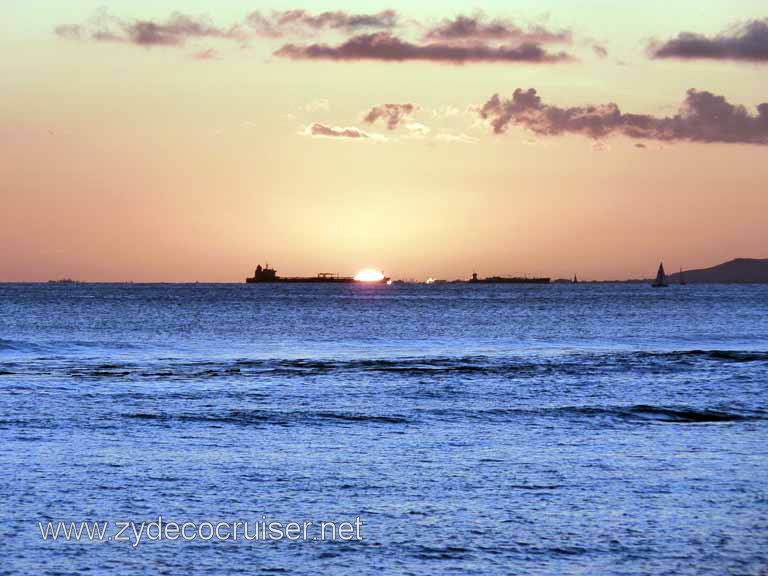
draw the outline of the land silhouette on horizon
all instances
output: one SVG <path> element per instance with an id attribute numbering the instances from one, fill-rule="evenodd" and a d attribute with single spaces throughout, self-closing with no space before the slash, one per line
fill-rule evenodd
<path id="1" fill-rule="evenodd" d="M 708 268 L 689 270 L 683 270 L 683 279 L 687 283 L 768 283 L 768 258 L 761 259 L 737 258 Z M 668 281 L 673 284 L 680 283 L 680 272 L 667 274 Z"/>

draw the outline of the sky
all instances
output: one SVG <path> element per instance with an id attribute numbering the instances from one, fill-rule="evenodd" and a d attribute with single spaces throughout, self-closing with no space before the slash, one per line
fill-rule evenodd
<path id="1" fill-rule="evenodd" d="M 379 1 L 246 2 L 238 0 L 5 0 L 0 9 L 0 281 L 42 281 L 66 276 L 86 281 L 240 282 L 266 260 L 282 275 L 352 274 L 371 266 L 395 278 L 465 278 L 471 275 L 539 275 L 596 279 L 652 278 L 661 258 L 668 270 L 702 268 L 736 257 L 768 258 L 768 10 L 763 2 L 747 0 L 606 1 L 427 2 Z"/>

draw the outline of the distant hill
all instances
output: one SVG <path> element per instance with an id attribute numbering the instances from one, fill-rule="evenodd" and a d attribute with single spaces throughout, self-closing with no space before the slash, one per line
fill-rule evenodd
<path id="1" fill-rule="evenodd" d="M 683 271 L 684 280 L 688 283 L 768 283 L 768 259 L 756 259 L 738 258 L 709 268 Z M 668 274 L 668 280 L 670 284 L 679 284 L 679 273 Z"/>

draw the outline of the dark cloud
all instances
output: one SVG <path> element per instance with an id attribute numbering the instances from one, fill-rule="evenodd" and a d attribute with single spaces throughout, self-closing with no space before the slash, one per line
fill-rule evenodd
<path id="1" fill-rule="evenodd" d="M 323 33 L 336 32 L 347 37 L 339 44 L 317 43 L 287 43 L 273 54 L 291 59 L 352 61 L 357 60 L 408 61 L 416 60 L 460 64 L 475 62 L 553 63 L 574 60 L 568 53 L 547 50 L 543 46 L 549 43 L 568 43 L 572 39 L 569 31 L 553 31 L 537 25 L 524 29 L 502 19 L 487 20 L 482 14 L 471 16 L 459 16 L 427 29 L 421 41 L 404 40 L 391 32 L 399 25 L 399 14 L 392 9 L 373 13 L 349 13 L 341 10 L 312 13 L 303 9 L 263 12 L 255 11 L 230 26 L 219 26 L 206 17 L 176 12 L 164 20 L 128 20 L 114 16 L 104 8 L 86 23 L 60 25 L 54 31 L 63 38 L 130 44 L 148 47 L 158 46 L 179 47 L 195 40 L 214 39 L 245 43 L 256 38 L 313 37 Z"/>
<path id="2" fill-rule="evenodd" d="M 275 38 L 289 35 L 308 36 L 327 29 L 350 33 L 364 29 L 391 29 L 397 25 L 398 15 L 392 9 L 373 14 L 350 14 L 342 11 L 326 12 L 314 15 L 304 10 L 277 11 L 265 16 L 258 12 L 251 13 L 242 21 L 227 27 L 216 26 L 208 18 L 191 16 L 177 11 L 164 21 L 146 20 L 123 20 L 103 10 L 88 22 L 80 25 L 62 25 L 55 28 L 55 33 L 62 37 L 73 39 L 89 39 L 94 41 L 131 43 L 143 46 L 183 46 L 188 40 L 200 38 L 214 38 L 241 41 L 256 37 L 266 37 Z"/>
<path id="3" fill-rule="evenodd" d="M 394 10 L 387 10 L 374 14 L 350 14 L 342 11 L 324 12 L 317 15 L 313 15 L 304 10 L 288 10 L 290 11 L 274 12 L 272 18 L 278 27 L 302 27 L 317 30 L 340 30 L 351 32 L 362 29 L 391 29 L 397 25 L 398 17 Z"/>
<path id="4" fill-rule="evenodd" d="M 142 46 L 182 46 L 190 39 L 213 38 L 236 40 L 243 40 L 247 38 L 246 32 L 238 25 L 227 28 L 218 27 L 207 18 L 190 16 L 179 12 L 173 13 L 167 20 L 160 22 L 145 20 L 137 20 L 129 21 L 121 19 L 103 11 L 89 22 L 82 25 L 61 25 L 54 30 L 57 35 L 68 38 L 85 39 L 101 42 L 117 42 L 130 43 Z"/>
<path id="5" fill-rule="evenodd" d="M 179 13 L 175 13 L 164 23 L 160 24 L 150 21 L 137 21 L 130 25 L 126 29 L 131 41 L 140 45 L 179 45 L 191 38 L 219 38 L 241 40 L 245 39 L 245 34 L 239 26 L 235 26 L 228 28 L 219 28 L 203 18 L 196 18 Z"/>
<path id="6" fill-rule="evenodd" d="M 316 44 L 301 45 L 287 44 L 275 52 L 276 56 L 299 60 L 324 60 L 341 61 L 374 60 L 400 62 L 407 61 L 425 61 L 461 64 L 472 62 L 505 62 L 550 63 L 573 60 L 567 53 L 549 53 L 538 44 L 526 43 L 516 46 L 491 46 L 480 43 L 469 45 L 457 45 L 439 42 L 422 44 L 415 44 L 401 39 L 389 33 L 378 33 L 357 35 L 338 45 Z"/>
<path id="7" fill-rule="evenodd" d="M 745 107 L 731 104 L 722 97 L 706 91 L 689 90 L 679 113 L 673 116 L 661 117 L 649 115 L 622 113 L 616 104 L 565 108 L 544 104 L 535 89 L 516 89 L 511 99 L 500 98 L 497 93 L 479 109 L 480 116 L 491 124 L 495 133 L 503 133 L 511 126 L 520 126 L 542 135 L 581 134 L 597 140 L 615 134 L 621 134 L 633 138 L 667 141 L 681 141 L 768 144 L 768 102 L 757 105 L 757 115 L 750 114 Z"/>
<path id="8" fill-rule="evenodd" d="M 315 122 L 306 129 L 304 134 L 315 137 L 336 138 L 361 139 L 369 138 L 369 135 L 363 131 L 353 127 L 343 128 L 330 126 Z"/>
<path id="9" fill-rule="evenodd" d="M 509 21 L 502 19 L 487 20 L 483 14 L 477 14 L 473 16 L 459 15 L 452 19 L 445 19 L 439 24 L 428 29 L 424 34 L 424 38 L 431 41 L 454 42 L 499 41 L 521 43 L 569 43 L 571 39 L 571 32 L 566 30 L 554 31 L 549 30 L 540 25 L 530 26 L 525 30 Z"/>
<path id="10" fill-rule="evenodd" d="M 366 123 L 373 124 L 379 119 L 384 119 L 389 130 L 395 129 L 403 119 L 407 118 L 417 108 L 412 104 L 385 104 L 373 107 L 368 112 L 363 119 Z"/>
<path id="11" fill-rule="evenodd" d="M 714 37 L 709 37 L 699 34 L 683 32 L 674 38 L 662 43 L 653 43 L 650 48 L 651 56 L 657 58 L 734 60 L 758 62 L 768 62 L 768 19 L 750 21 Z"/>
<path id="12" fill-rule="evenodd" d="M 267 17 L 257 10 L 246 17 L 245 22 L 256 36 L 275 38 L 287 36 L 311 36 L 323 31 L 329 30 L 350 33 L 365 29 L 389 30 L 397 26 L 399 17 L 395 10 L 386 10 L 372 14 L 352 14 L 341 11 L 328 11 L 315 15 L 302 9 L 295 10 L 274 11 Z"/>

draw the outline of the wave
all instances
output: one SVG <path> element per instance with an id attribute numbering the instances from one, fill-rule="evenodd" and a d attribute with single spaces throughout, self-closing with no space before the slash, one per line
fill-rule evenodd
<path id="1" fill-rule="evenodd" d="M 506 356 L 438 356 L 332 360 L 316 359 L 274 359 L 256 360 L 242 359 L 234 362 L 237 367 L 293 372 L 327 372 L 350 371 L 407 373 L 421 374 L 440 373 L 498 373 L 521 372 L 544 369 L 554 369 L 573 366 L 584 367 L 600 367 L 610 363 L 633 363 L 656 359 L 672 361 L 692 358 L 697 359 L 732 362 L 768 362 L 768 351 L 718 350 L 684 350 L 680 351 L 574 351 L 551 354 L 523 353 Z"/>
<path id="2" fill-rule="evenodd" d="M 330 422 L 350 424 L 366 424 L 393 425 L 408 424 L 410 420 L 400 415 L 369 415 L 365 414 L 325 411 L 316 412 L 304 411 L 283 412 L 262 410 L 229 410 L 218 413 L 146 413 L 142 412 L 123 414 L 124 418 L 131 419 L 155 421 L 163 423 L 179 422 L 232 424 L 237 425 L 274 425 L 287 426 L 313 424 L 321 425 Z"/>
<path id="3" fill-rule="evenodd" d="M 663 422 L 686 422 L 690 423 L 705 422 L 729 422 L 760 419 L 765 418 L 754 414 L 749 415 L 717 410 L 686 408 L 677 408 L 657 407 L 645 405 L 636 405 L 624 411 L 626 416 L 630 418 L 635 417 L 645 418 Z"/>
<path id="4" fill-rule="evenodd" d="M 451 409 L 426 410 L 424 415 L 441 418 L 462 418 L 501 421 L 523 417 L 532 418 L 542 417 L 549 418 L 584 419 L 607 419 L 632 423 L 650 422 L 667 423 L 706 423 L 733 422 L 768 419 L 768 413 L 761 410 L 745 412 L 684 406 L 665 406 L 632 405 L 628 406 L 559 406 L 549 407 L 493 408 L 475 411 Z"/>
<path id="5" fill-rule="evenodd" d="M 103 359 L 96 361 L 90 358 L 72 359 L 50 358 L 37 358 L 27 364 L 29 368 L 38 373 L 43 362 L 50 364 L 60 363 L 56 372 L 64 372 L 67 376 L 86 378 L 113 377 L 166 378 L 194 378 L 205 379 L 231 376 L 300 377 L 347 373 L 387 373 L 416 376 L 421 375 L 455 374 L 459 375 L 524 373 L 541 369 L 542 365 L 534 361 L 518 360 L 502 360 L 486 357 L 420 357 L 414 358 L 334 360 L 286 359 L 250 359 L 190 362 L 185 360 L 159 363 L 115 363 L 103 364 Z"/>
<path id="6" fill-rule="evenodd" d="M 194 413 L 140 412 L 120 414 L 123 419 L 149 421 L 168 426 L 178 423 L 195 423 L 215 425 L 260 426 L 320 426 L 334 424 L 345 426 L 362 425 L 399 426 L 413 424 L 428 424 L 435 421 L 480 421 L 501 425 L 512 420 L 524 419 L 552 418 L 568 420 L 595 420 L 601 423 L 609 421 L 626 423 L 632 425 L 653 423 L 696 424 L 738 422 L 768 419 L 768 414 L 762 411 L 743 412 L 719 409 L 640 405 L 626 406 L 569 406 L 532 408 L 497 408 L 482 410 L 460 409 L 434 409 L 420 410 L 411 415 L 393 414 L 368 414 L 332 411 L 315 411 L 229 410 L 217 412 Z M 542 490 L 559 488 L 555 485 L 527 486 L 521 485 L 518 489 Z"/>
<path id="7" fill-rule="evenodd" d="M 713 350 L 697 350 L 662 352 L 641 352 L 635 353 L 640 357 L 671 359 L 699 358 L 716 361 L 735 362 L 768 362 L 768 352 L 760 351 Z"/>
<path id="8" fill-rule="evenodd" d="M 99 426 L 118 429 L 127 421 L 134 421 L 136 425 L 172 428 L 182 426 L 266 428 L 271 427 L 332 427 L 342 428 L 367 427 L 388 428 L 399 434 L 410 428 L 451 425 L 483 425 L 495 427 L 514 425 L 551 427 L 557 420 L 565 427 L 589 425 L 601 428 L 616 426 L 632 427 L 654 425 L 725 425 L 768 420 L 768 412 L 764 410 L 744 410 L 682 406 L 655 406 L 638 404 L 626 406 L 566 406 L 475 409 L 412 409 L 402 413 L 366 413 L 331 410 L 324 410 L 214 409 L 203 411 L 175 411 L 171 406 L 163 411 L 141 411 L 118 413 L 112 418 L 104 418 Z M 46 428 L 62 425 L 61 420 L 53 423 L 45 419 L 0 419 L 0 429 Z M 512 487 L 519 490 L 555 490 L 562 487 L 558 484 L 519 484 Z"/>
<path id="9" fill-rule="evenodd" d="M 442 373 L 465 373 L 488 372 L 502 370 L 519 370 L 532 368 L 535 364 L 528 362 L 517 362 L 511 363 L 485 356 L 472 356 L 468 357 L 414 357 L 385 359 L 320 360 L 298 359 L 274 360 L 238 360 L 236 365 L 242 367 L 268 370 L 275 373 L 298 374 L 312 373 L 317 374 L 336 372 L 386 372 L 419 374 Z"/>
<path id="10" fill-rule="evenodd" d="M 435 356 L 343 359 L 202 359 L 197 361 L 181 358 L 116 362 L 114 358 L 95 351 L 101 344 L 93 342 L 78 342 L 71 345 L 88 347 L 88 355 L 79 357 L 40 357 L 14 364 L 14 373 L 40 374 L 42 369 L 75 378 L 193 379 L 279 377 L 285 378 L 353 374 L 387 374 L 404 377 L 479 376 L 521 377 L 541 375 L 580 375 L 662 367 L 674 370 L 715 362 L 732 364 L 749 363 L 768 363 L 768 351 L 718 350 L 646 351 L 570 351 L 550 353 L 523 353 L 504 356 Z M 29 352 L 45 352 L 36 344 L 0 339 L 0 348 Z"/>

